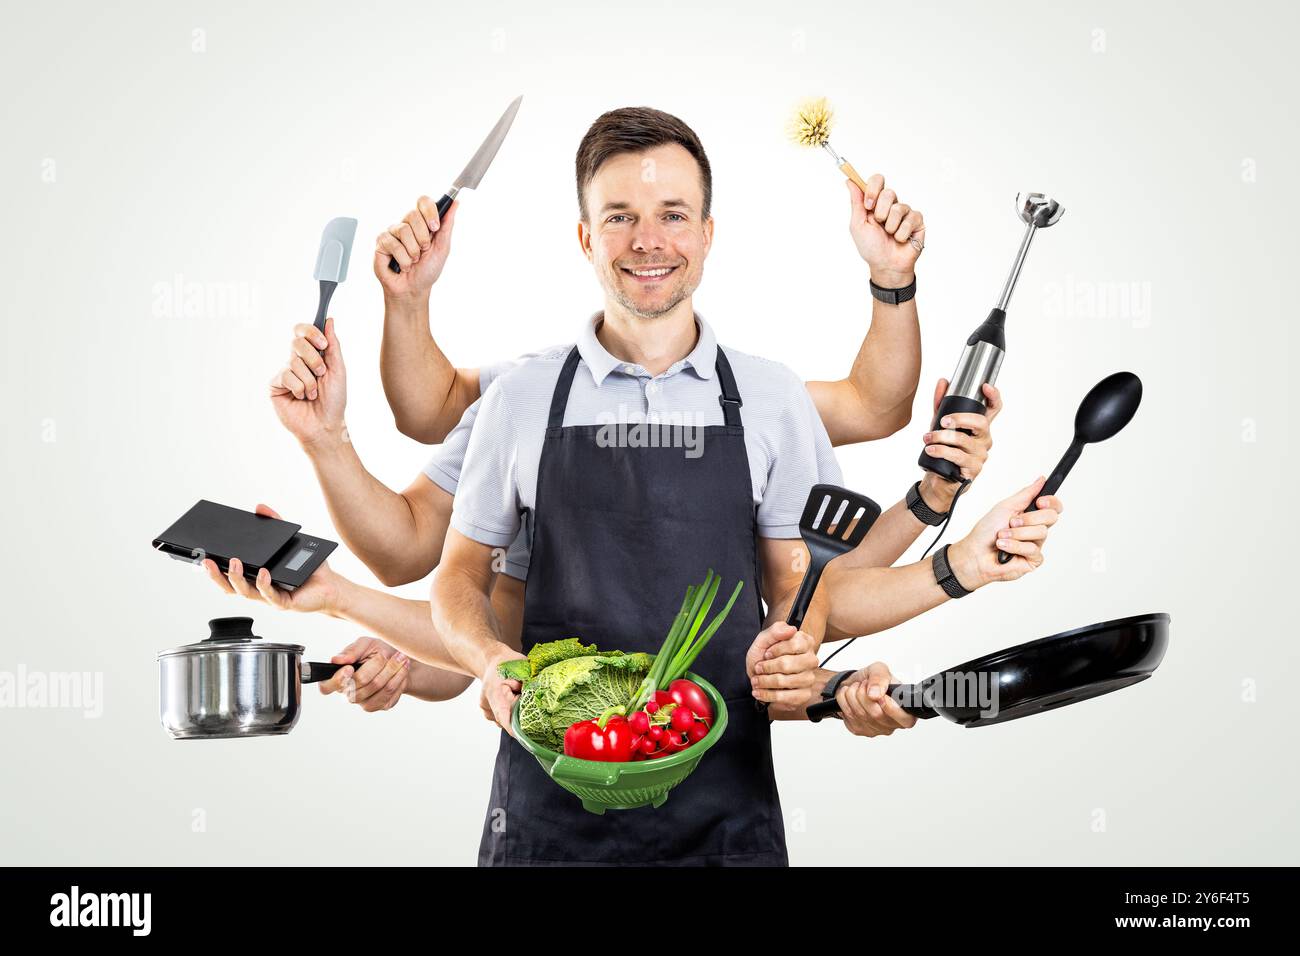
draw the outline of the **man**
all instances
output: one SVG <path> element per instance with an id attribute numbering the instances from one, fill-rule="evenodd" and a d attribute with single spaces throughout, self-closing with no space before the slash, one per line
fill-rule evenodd
<path id="1" fill-rule="evenodd" d="M 271 380 L 271 398 L 282 423 L 296 437 L 313 463 L 334 522 L 345 544 L 388 586 L 421 579 L 437 565 L 479 394 L 498 376 L 519 362 L 502 363 L 479 370 L 453 369 L 429 333 L 429 294 L 449 255 L 457 204 L 440 223 L 435 205 L 423 196 L 413 211 L 377 239 L 373 268 L 385 292 L 385 326 L 381 370 L 399 428 L 426 441 L 442 438 L 446 423 L 461 408 L 467 409 L 423 471 L 402 493 L 394 492 L 368 473 L 345 434 L 346 370 L 332 319 L 323 333 L 308 324 L 296 327 L 289 363 Z M 359 665 L 320 685 L 325 694 L 351 683 L 355 700 L 368 710 L 387 709 L 407 690 L 426 699 L 443 699 L 465 685 L 462 676 L 434 673 L 429 660 L 443 661 L 435 632 L 416 636 L 409 630 L 422 615 L 428 627 L 425 605 L 359 587 L 325 566 L 294 596 L 273 590 L 267 580 L 254 589 L 236 568 L 224 579 L 213 565 L 208 571 L 224 590 L 288 607 L 342 616 L 389 638 L 386 643 L 366 638 L 335 656 L 335 662 Z M 919 338 L 915 300 L 880 294 L 874 299 L 872 321 L 848 378 L 834 382 L 810 382 L 806 386 L 834 444 L 881 437 L 906 424 L 918 374 Z M 901 203 L 879 174 L 870 177 L 866 196 L 850 182 L 850 233 L 878 279 L 907 287 L 924 228 L 920 213 Z M 901 501 L 879 522 L 864 560 L 892 563 L 926 526 L 916 515 L 946 511 L 956 487 L 927 472 L 918 484 L 911 511 Z M 934 453 L 957 463 L 971 480 L 980 472 L 989 447 L 988 426 L 1000 408 L 1000 396 L 989 388 L 989 416 L 971 416 L 960 424 L 973 434 L 950 430 L 924 436 Z M 499 557 L 492 603 L 506 634 L 518 634 L 528 560 L 528 546 L 521 536 Z M 906 244 L 910 249 L 895 263 L 892 247 Z M 941 379 L 934 397 L 937 404 L 948 384 Z M 387 267 L 394 257 L 403 266 L 400 275 Z M 417 658 L 406 664 L 397 645 Z"/>
<path id="2" fill-rule="evenodd" d="M 432 612 L 441 641 L 465 671 L 480 675 L 483 705 L 505 730 L 520 685 L 499 676 L 498 664 L 522 655 L 491 612 L 492 551 L 513 541 L 526 517 L 531 549 L 522 625 L 530 643 L 577 635 L 610 649 L 654 651 L 686 584 L 711 565 L 727 584 L 744 581 L 746 593 L 693 667 L 716 684 L 729 705 L 729 730 L 685 785 L 661 808 L 595 818 L 551 782 L 532 759 L 503 732 L 479 859 L 486 864 L 653 862 L 784 864 L 784 831 L 772 770 L 768 719 L 752 706 L 752 697 L 767 694 L 776 716 L 795 716 L 817 677 L 815 652 L 827 619 L 827 603 L 820 592 L 799 632 L 772 622 L 783 620 L 807 562 L 796 528 L 810 485 L 840 479 L 816 410 L 799 380 L 778 364 L 720 347 L 691 304 L 712 239 L 711 174 L 700 140 L 680 119 L 639 107 L 605 113 L 588 131 L 577 154 L 578 239 L 604 290 L 606 307 L 584 326 L 576 346 L 548 351 L 500 376 L 482 397 L 432 593 Z M 703 431 L 702 455 L 682 454 L 680 426 L 666 447 L 602 441 L 608 415 L 639 421 L 684 420 Z M 907 209 L 887 212 L 878 244 L 893 278 L 909 281 L 917 250 L 907 239 L 920 223 Z M 1004 519 L 997 513 L 978 526 L 988 541 L 959 542 L 967 586 L 990 580 L 997 553 L 988 526 Z M 943 601 L 919 587 L 909 567 L 903 594 L 888 607 L 902 619 Z M 1016 542 L 1025 561 L 1038 557 L 1040 542 Z M 841 614 L 835 627 L 855 623 Z"/>

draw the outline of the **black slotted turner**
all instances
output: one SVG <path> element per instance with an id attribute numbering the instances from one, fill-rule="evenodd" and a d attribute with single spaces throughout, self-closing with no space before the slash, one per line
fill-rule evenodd
<path id="1" fill-rule="evenodd" d="M 817 484 L 811 490 L 799 524 L 800 534 L 809 551 L 810 562 L 789 612 L 786 623 L 797 628 L 801 626 L 826 566 L 834 559 L 855 549 L 864 539 L 882 512 L 879 505 L 868 497 L 835 485 Z M 767 702 L 755 701 L 760 710 L 767 710 Z"/>

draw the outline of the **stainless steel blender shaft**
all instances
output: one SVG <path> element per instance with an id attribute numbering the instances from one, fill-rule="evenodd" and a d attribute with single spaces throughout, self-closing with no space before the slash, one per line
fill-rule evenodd
<path id="1" fill-rule="evenodd" d="M 997 305 L 998 309 L 1005 312 L 1014 289 L 1034 235 L 1038 229 L 1054 225 L 1064 213 L 1063 207 L 1046 195 L 1039 193 L 1018 193 L 1016 200 L 1019 215 L 1026 224 L 1026 229 L 1016 258 Z"/>
<path id="2" fill-rule="evenodd" d="M 1031 222 L 1026 229 L 1014 263 L 997 304 L 997 308 L 1005 312 L 1016 283 L 1034 235 L 1038 227 Z"/>

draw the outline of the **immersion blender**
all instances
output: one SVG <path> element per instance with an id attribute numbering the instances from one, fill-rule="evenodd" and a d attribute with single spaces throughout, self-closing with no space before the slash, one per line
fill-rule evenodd
<path id="1" fill-rule="evenodd" d="M 1035 232 L 1056 223 L 1065 211 L 1058 203 L 1041 193 L 1019 193 L 1015 199 L 1020 217 L 1027 225 L 1018 253 L 999 300 L 986 319 L 970 336 L 932 423 L 931 430 L 939 430 L 941 418 L 950 413 L 985 413 L 986 407 L 982 387 L 985 383 L 994 384 L 1005 354 L 1005 335 L 1004 326 L 1007 307 Z M 952 482 L 962 481 L 959 467 L 952 462 L 922 453 L 919 459 L 920 466 Z"/>

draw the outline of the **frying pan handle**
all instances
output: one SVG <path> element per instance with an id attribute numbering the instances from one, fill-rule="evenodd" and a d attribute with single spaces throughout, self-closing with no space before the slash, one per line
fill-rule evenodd
<path id="1" fill-rule="evenodd" d="M 1029 513 L 1037 510 L 1036 498 L 1055 494 L 1080 456 L 1082 449 L 1082 444 L 1077 442 L 1072 444 L 1053 471 L 1048 477 L 1035 499 L 1023 513 Z M 1010 552 L 999 552 L 998 559 L 999 564 L 1007 564 L 1013 556 Z"/>
<path id="2" fill-rule="evenodd" d="M 437 201 L 437 209 L 440 222 L 452 203 L 453 199 L 449 194 L 445 194 Z M 389 270 L 396 274 L 400 274 L 401 270 L 400 266 L 396 259 L 390 259 L 388 266 Z"/>
<path id="3" fill-rule="evenodd" d="M 841 713 L 838 701 L 833 698 L 809 706 L 806 710 L 809 721 L 816 723 L 827 717 L 832 717 Z M 937 712 L 922 703 L 902 705 L 904 711 L 911 715 L 920 719 L 927 719 L 937 716 Z M 909 685 L 889 684 L 886 693 L 897 700 L 896 692 L 901 687 L 906 686 L 903 696 L 909 699 L 917 700 L 921 698 L 921 689 L 917 684 Z"/>

